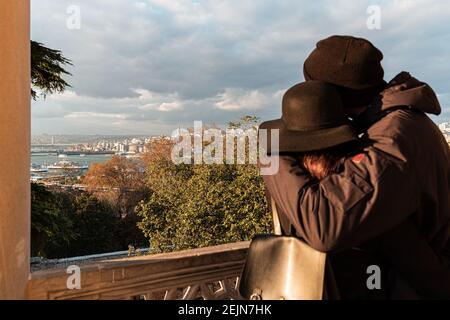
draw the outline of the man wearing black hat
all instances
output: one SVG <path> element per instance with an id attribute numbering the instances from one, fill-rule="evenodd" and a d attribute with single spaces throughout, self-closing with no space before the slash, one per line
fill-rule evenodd
<path id="1" fill-rule="evenodd" d="M 304 64 L 304 75 L 306 80 L 321 80 L 336 86 L 344 103 L 345 111 L 361 134 L 365 145 L 356 156 L 345 160 L 342 172 L 331 175 L 320 181 L 313 180 L 291 157 L 280 156 L 280 170 L 274 175 L 264 177 L 268 191 L 275 201 L 279 211 L 294 227 L 296 234 L 317 250 L 329 253 L 342 299 L 372 298 L 373 288 L 368 288 L 362 277 L 371 263 L 380 262 L 384 290 L 381 298 L 450 298 L 450 153 L 447 143 L 437 127 L 425 113 L 440 114 L 441 109 L 435 93 L 429 86 L 403 72 L 387 83 L 383 80 L 382 53 L 367 40 L 348 36 L 332 36 L 319 42 Z M 379 260 L 375 253 L 380 251 L 386 253 L 383 259 Z"/>

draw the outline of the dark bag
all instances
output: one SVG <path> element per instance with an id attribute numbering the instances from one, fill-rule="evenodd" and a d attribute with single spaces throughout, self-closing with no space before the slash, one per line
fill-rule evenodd
<path id="1" fill-rule="evenodd" d="M 275 203 L 271 198 L 272 211 L 274 222 L 274 235 L 257 235 L 252 239 L 243 271 L 240 279 L 239 290 L 241 295 L 244 299 L 257 300 L 321 300 L 324 295 L 324 282 L 326 262 L 326 254 L 315 250 L 294 236 L 281 236 L 281 228 Z"/>

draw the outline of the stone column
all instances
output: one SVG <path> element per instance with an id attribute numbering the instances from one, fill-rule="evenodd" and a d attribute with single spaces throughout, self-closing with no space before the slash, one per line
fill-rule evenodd
<path id="1" fill-rule="evenodd" d="M 29 177 L 30 155 L 30 40 L 29 31 L 30 27 L 29 0 L 9 0 L 0 2 L 0 299 L 26 299 L 27 284 L 29 273 L 30 233 L 30 186 Z"/>

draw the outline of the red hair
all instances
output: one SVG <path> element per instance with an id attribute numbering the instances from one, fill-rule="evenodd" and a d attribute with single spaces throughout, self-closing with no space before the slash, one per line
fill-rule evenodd
<path id="1" fill-rule="evenodd" d="M 320 180 L 331 174 L 336 173 L 339 171 L 341 161 L 355 150 L 355 143 L 348 143 L 346 144 L 331 148 L 308 153 L 302 154 L 300 156 L 300 163 L 310 174 L 312 176 Z"/>

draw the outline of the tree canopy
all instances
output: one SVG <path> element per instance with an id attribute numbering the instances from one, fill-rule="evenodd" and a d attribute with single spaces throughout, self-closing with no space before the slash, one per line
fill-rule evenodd
<path id="1" fill-rule="evenodd" d="M 33 183 L 31 185 L 31 252 L 32 256 L 47 256 L 49 251 L 53 251 L 55 247 L 63 247 L 76 238 L 76 234 L 72 230 L 73 225 L 69 215 L 63 210 L 65 198 L 51 192 L 43 186 Z"/>
<path id="2" fill-rule="evenodd" d="M 31 41 L 31 96 L 35 101 L 39 96 L 38 92 L 34 88 L 39 89 L 44 97 L 48 94 L 63 92 L 66 88 L 71 86 L 63 79 L 63 75 L 72 75 L 65 68 L 73 63 L 63 55 L 61 51 L 45 47 L 43 44 L 35 41 Z"/>
<path id="3" fill-rule="evenodd" d="M 32 185 L 32 221 L 33 255 L 55 257 L 123 250 L 129 245 L 138 246 L 149 244 L 153 252 L 164 252 L 202 247 L 247 240 L 259 233 L 267 233 L 271 231 L 271 216 L 266 201 L 264 184 L 256 164 L 175 164 L 171 158 L 172 140 L 162 138 L 153 140 L 148 147 L 149 151 L 140 162 L 122 157 L 115 157 L 104 163 L 93 165 L 82 180 L 88 191 L 67 191 L 51 192 L 42 186 Z M 244 117 L 238 121 L 229 124 L 229 128 L 245 129 L 255 127 L 255 117 Z"/>
<path id="4" fill-rule="evenodd" d="M 152 250 L 159 252 L 163 252 L 209 246 L 251 239 L 255 234 L 271 232 L 271 217 L 266 203 L 263 179 L 259 175 L 257 166 L 253 164 L 238 165 L 234 164 L 174 164 L 166 153 L 166 156 L 152 157 L 147 168 L 147 186 L 151 190 L 149 200 L 140 203 L 135 212 L 143 219 L 138 224 L 145 236 L 149 239 Z M 229 128 L 245 128 L 252 127 L 256 119 L 252 117 L 244 117 L 238 122 L 230 123 Z"/>
<path id="5" fill-rule="evenodd" d="M 103 200 L 118 208 L 121 215 L 125 216 L 134 212 L 134 207 L 138 201 L 144 198 L 147 192 L 145 181 L 145 170 L 143 166 L 140 162 L 128 159 L 124 157 L 115 156 L 105 163 L 95 163 L 86 174 L 83 181 L 89 191 L 95 194 L 98 198 Z"/>
<path id="6" fill-rule="evenodd" d="M 50 189 L 44 186 L 32 183 L 31 188 L 32 201 L 31 206 L 31 255 L 52 258 L 59 258 L 126 250 L 129 245 L 136 246 L 145 246 L 147 242 L 136 225 L 138 221 L 136 215 L 121 217 L 117 214 L 117 208 L 97 198 L 94 194 L 87 192 L 54 188 Z"/>

